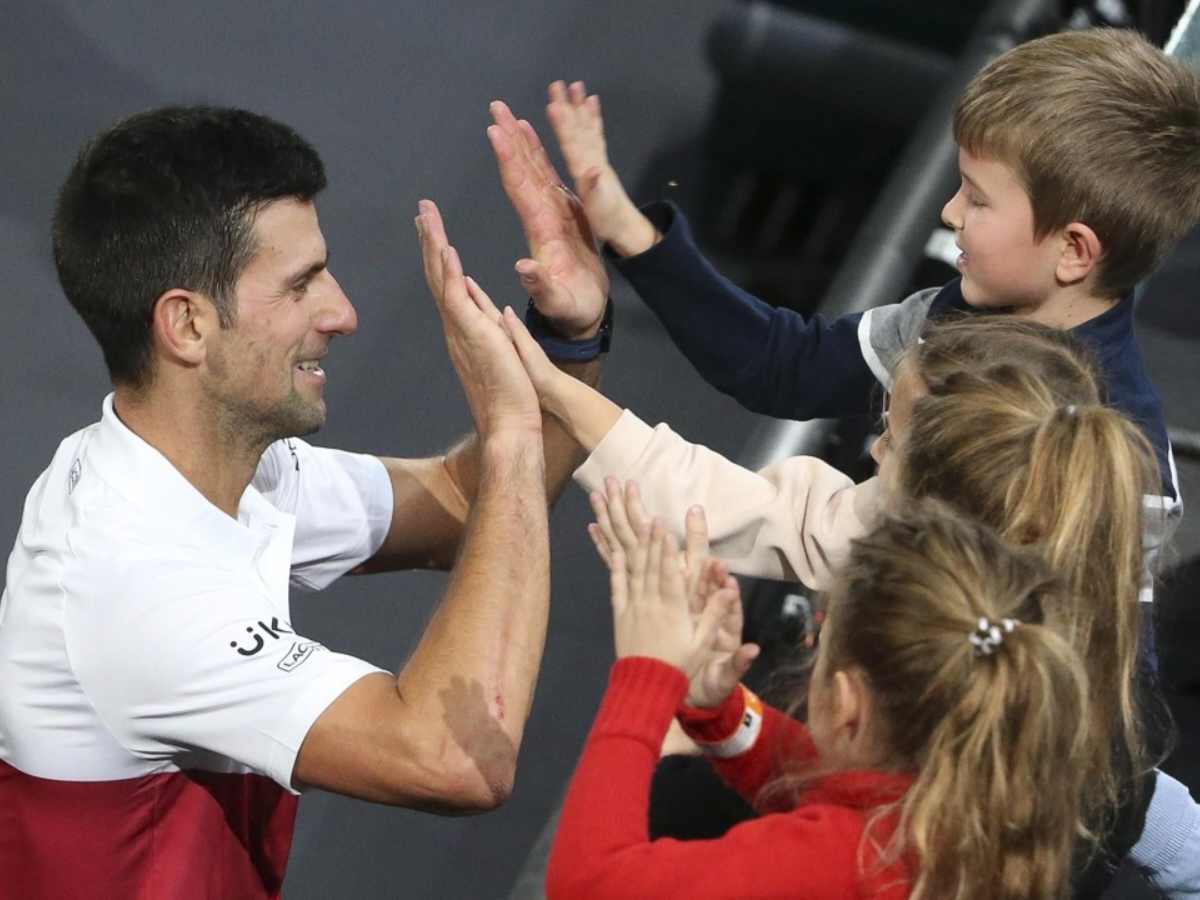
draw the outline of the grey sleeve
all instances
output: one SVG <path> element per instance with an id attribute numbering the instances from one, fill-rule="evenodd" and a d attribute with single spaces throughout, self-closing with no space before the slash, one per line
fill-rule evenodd
<path id="1" fill-rule="evenodd" d="M 1145 871 L 1156 887 L 1171 898 L 1200 898 L 1200 807 L 1192 798 L 1186 786 L 1159 769 L 1156 773 L 1154 792 L 1147 810 L 1142 835 L 1130 852 L 1130 859 Z"/>
<path id="2" fill-rule="evenodd" d="M 863 356 L 878 381 L 887 389 L 891 389 L 893 372 L 907 348 L 917 341 L 927 317 L 931 304 L 941 289 L 934 287 L 915 292 L 900 302 L 867 310 L 860 320 L 858 333 L 860 346 Z"/>

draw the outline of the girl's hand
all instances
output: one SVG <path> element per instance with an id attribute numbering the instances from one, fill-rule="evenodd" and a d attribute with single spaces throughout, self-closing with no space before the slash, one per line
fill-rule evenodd
<path id="1" fill-rule="evenodd" d="M 701 567 L 701 574 L 694 589 L 693 607 L 705 608 L 715 594 L 721 591 L 733 592 L 734 601 L 724 605 L 724 611 L 718 620 L 716 629 L 699 668 L 689 677 L 688 705 L 703 708 L 714 708 L 722 704 L 742 679 L 759 653 L 758 644 L 742 643 L 743 612 L 738 584 L 719 560 L 707 559 Z"/>
<path id="2" fill-rule="evenodd" d="M 699 650 L 694 671 L 688 671 L 690 684 L 687 702 L 692 706 L 713 707 L 720 705 L 736 686 L 759 653 L 758 645 L 741 643 L 743 616 L 737 584 L 721 561 L 708 558 L 708 533 L 703 509 L 697 506 L 689 509 L 685 523 L 686 553 L 677 560 L 690 615 L 696 628 L 711 603 L 723 604 L 723 612 L 716 613 L 716 627 L 708 644 Z M 605 494 L 595 493 L 590 498 L 598 521 L 590 525 L 588 530 L 602 559 L 614 572 L 623 565 L 629 578 L 633 577 L 640 550 L 650 539 L 651 522 L 644 508 L 635 481 L 626 482 L 624 489 L 614 477 L 605 482 Z M 722 598 L 732 594 L 732 603 Z"/>
<path id="3" fill-rule="evenodd" d="M 542 409 L 553 414 L 556 410 L 556 403 L 563 383 L 562 379 L 570 377 L 557 368 L 531 334 L 514 310 L 510 306 L 505 308 L 502 323 L 538 396 Z"/>
<path id="4" fill-rule="evenodd" d="M 659 523 L 655 523 L 646 537 L 638 541 L 631 559 L 626 561 L 623 548 L 614 550 L 610 577 L 617 658 L 640 656 L 658 659 L 681 670 L 691 679 L 702 669 L 709 656 L 716 631 L 730 604 L 738 602 L 737 590 L 723 587 L 708 595 L 700 615 L 696 618 L 690 613 L 683 568 L 674 539 L 668 535 Z"/>

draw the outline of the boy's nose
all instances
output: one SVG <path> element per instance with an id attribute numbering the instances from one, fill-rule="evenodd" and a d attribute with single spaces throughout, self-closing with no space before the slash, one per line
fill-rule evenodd
<path id="1" fill-rule="evenodd" d="M 961 195 L 961 188 L 944 205 L 941 211 L 941 222 L 956 232 L 960 230 L 961 222 L 961 218 L 958 214 L 958 207 L 956 201 L 958 201 Z"/>

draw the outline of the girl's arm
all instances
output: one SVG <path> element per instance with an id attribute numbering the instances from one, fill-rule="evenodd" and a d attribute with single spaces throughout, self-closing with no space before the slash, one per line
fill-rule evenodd
<path id="1" fill-rule="evenodd" d="M 653 429 L 593 389 L 565 375 L 554 366 L 511 309 L 503 319 L 545 410 L 555 416 L 590 455 L 574 476 L 589 491 L 603 491 L 606 478 L 638 481 L 648 514 L 660 518 L 670 531 L 679 534 L 688 509 L 699 504 L 706 509 L 713 555 L 727 562 L 734 573 L 801 582 L 812 589 L 827 585 L 831 571 L 848 551 L 849 541 L 868 531 L 878 505 L 877 478 L 856 486 L 847 476 L 815 457 L 793 457 L 753 473 L 703 446 L 688 443 L 663 424 Z"/>

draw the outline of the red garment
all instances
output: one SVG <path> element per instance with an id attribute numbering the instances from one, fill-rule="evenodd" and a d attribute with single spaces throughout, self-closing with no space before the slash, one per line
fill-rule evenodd
<path id="1" fill-rule="evenodd" d="M 110 781 L 62 781 L 31 776 L 0 760 L 0 898 L 87 900 L 100 897 L 127 900 L 234 898 L 241 900 L 278 900 L 291 844 L 298 799 L 265 776 L 189 770 Z"/>
<path id="2" fill-rule="evenodd" d="M 794 809 L 739 824 L 719 839 L 699 841 L 649 840 L 647 823 L 651 780 L 667 728 L 685 696 L 688 682 L 681 671 L 651 658 L 625 658 L 614 665 L 606 693 L 566 799 L 548 870 L 547 897 L 573 900 L 678 897 L 690 900 L 763 900 L 774 898 L 903 900 L 909 896 L 909 869 L 901 863 L 878 871 L 872 843 L 861 840 L 871 809 L 901 797 L 913 780 L 907 776 L 864 771 L 838 773 L 818 779 Z M 738 757 L 713 763 L 722 776 L 751 801 L 766 779 L 781 746 L 793 754 L 813 752 L 805 726 L 764 704 L 763 728 L 755 747 Z M 718 711 L 686 713 L 681 720 L 693 737 L 709 740 L 727 737 L 743 714 L 743 696 L 739 690 Z M 873 835 L 878 842 L 887 842 L 895 825 L 894 817 L 882 821 Z"/>

